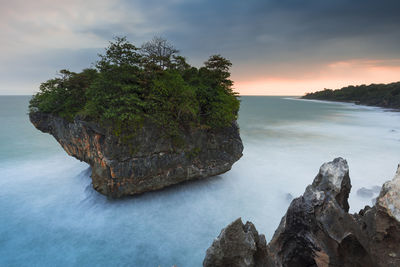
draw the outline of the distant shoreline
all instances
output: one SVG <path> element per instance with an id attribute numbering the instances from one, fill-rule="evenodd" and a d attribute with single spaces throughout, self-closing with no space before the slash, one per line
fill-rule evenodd
<path id="1" fill-rule="evenodd" d="M 369 107 L 373 107 L 383 109 L 387 111 L 398 112 L 400 112 L 400 108 L 390 107 L 381 106 L 375 105 L 371 105 L 360 103 L 356 101 L 335 100 L 321 99 L 315 99 L 299 97 L 297 100 L 312 101 L 324 102 L 341 103 L 353 104 L 359 106 Z"/>
<path id="2" fill-rule="evenodd" d="M 399 111 L 400 109 L 400 82 L 394 82 L 396 83 L 382 84 L 376 84 L 353 86 L 349 86 L 334 90 L 330 89 L 326 89 L 312 93 L 309 93 L 301 97 L 303 99 L 308 99 L 329 101 L 351 103 L 358 105 L 377 107 Z"/>

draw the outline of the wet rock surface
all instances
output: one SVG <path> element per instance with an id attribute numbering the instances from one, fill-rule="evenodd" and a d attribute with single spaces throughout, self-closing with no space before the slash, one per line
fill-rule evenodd
<path id="1" fill-rule="evenodd" d="M 267 247 L 266 240 L 264 235 L 259 235 L 254 225 L 250 222 L 243 223 L 241 219 L 239 218 L 223 229 L 217 239 L 215 239 L 211 247 L 207 251 L 203 264 L 205 266 L 228 266 L 233 267 L 262 266 L 266 266 L 268 258 L 266 254 L 267 252 Z"/>
<path id="2" fill-rule="evenodd" d="M 119 139 L 109 131 L 94 123 L 77 118 L 71 122 L 53 115 L 33 111 L 29 115 L 31 121 L 35 127 L 43 132 L 53 135 L 68 154 L 80 160 L 88 163 L 92 169 L 92 181 L 94 189 L 103 194 L 114 198 L 130 195 L 138 194 L 194 179 L 204 178 L 221 174 L 231 169 L 232 165 L 242 156 L 243 146 L 239 133 L 238 125 L 234 122 L 231 126 L 216 131 L 200 129 L 186 129 L 181 140 L 182 145 L 176 145 L 171 138 L 165 138 L 160 130 L 152 125 L 145 125 L 126 143 L 121 143 Z"/>
<path id="3" fill-rule="evenodd" d="M 216 261 L 204 260 L 204 266 L 259 266 L 276 267 L 327 266 L 357 266 L 361 267 L 378 266 L 400 266 L 400 196 L 400 166 L 393 180 L 388 182 L 383 185 L 375 205 L 371 207 L 367 206 L 357 214 L 349 214 L 348 198 L 351 188 L 348 164 L 344 159 L 338 158 L 322 165 L 312 184 L 307 187 L 303 195 L 293 200 L 269 244 L 266 247 L 262 246 L 255 251 L 264 258 L 253 261 L 248 265 L 234 265 L 231 260 L 236 258 L 232 254 L 228 265 L 225 260 Z M 212 258 L 222 250 L 220 246 L 214 246 L 215 241 L 211 248 L 207 250 L 206 259 Z M 230 246 L 225 242 L 225 248 Z M 261 261 L 263 265 L 256 265 Z"/>

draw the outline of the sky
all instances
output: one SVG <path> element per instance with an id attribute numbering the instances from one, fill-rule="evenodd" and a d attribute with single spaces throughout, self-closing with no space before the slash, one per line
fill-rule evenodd
<path id="1" fill-rule="evenodd" d="M 0 94 L 16 95 L 36 93 L 40 83 L 55 76 L 60 69 L 78 71 L 91 66 L 98 56 L 115 36 L 127 36 L 128 40 L 138 46 L 156 36 L 166 38 L 178 48 L 191 64 L 199 67 L 211 54 L 220 54 L 233 62 L 232 77 L 236 91 L 243 95 L 298 95 L 326 88 L 338 88 L 352 84 L 386 83 L 400 81 L 400 1 L 396 0 L 204 0 L 79 0 L 60 1 L 56 0 L 10 1 L 0 0 Z"/>

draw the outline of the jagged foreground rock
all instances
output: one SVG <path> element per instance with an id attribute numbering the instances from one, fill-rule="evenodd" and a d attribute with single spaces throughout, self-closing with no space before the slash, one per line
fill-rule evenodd
<path id="1" fill-rule="evenodd" d="M 253 225 L 248 222 L 244 226 L 240 218 L 225 228 L 207 251 L 203 265 L 212 267 L 225 266 L 265 266 L 269 267 L 336 266 L 357 266 L 361 267 L 378 266 L 400 266 L 400 166 L 393 180 L 385 183 L 375 204 L 372 208 L 367 206 L 357 214 L 349 214 L 348 198 L 351 187 L 347 162 L 343 158 L 338 158 L 333 161 L 322 165 L 318 174 L 312 184 L 308 186 L 302 196 L 293 200 L 268 246 L 263 235 L 259 235 Z"/>
<path id="2" fill-rule="evenodd" d="M 171 139 L 163 137 L 161 130 L 147 124 L 135 134 L 128 144 L 123 144 L 108 130 L 104 129 L 96 124 L 82 120 L 78 118 L 71 122 L 53 115 L 37 112 L 30 112 L 30 119 L 34 126 L 43 132 L 52 134 L 68 154 L 80 160 L 88 163 L 92 168 L 92 179 L 94 189 L 107 196 L 118 197 L 137 194 L 158 189 L 189 180 L 208 177 L 220 174 L 230 170 L 232 165 L 242 156 L 243 147 L 237 124 L 215 131 L 200 129 L 193 129 L 187 130 L 181 140 L 184 145 L 176 146 Z"/>
<path id="3" fill-rule="evenodd" d="M 254 225 L 250 222 L 246 222 L 245 226 L 239 218 L 224 229 L 222 231 L 218 238 L 214 241 L 211 247 L 207 250 L 206 257 L 204 260 L 204 266 L 267 266 L 267 247 L 266 240 L 264 235 L 259 235 Z"/>

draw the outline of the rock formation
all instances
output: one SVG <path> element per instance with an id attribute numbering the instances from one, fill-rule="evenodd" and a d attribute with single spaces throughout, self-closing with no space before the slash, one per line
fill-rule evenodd
<path id="1" fill-rule="evenodd" d="M 249 232 L 243 227 L 244 236 L 237 225 L 242 221 L 236 221 L 223 230 L 218 238 L 207 251 L 203 266 L 248 266 L 289 267 L 316 266 L 320 267 L 331 266 L 357 266 L 361 267 L 378 266 L 400 266 L 400 166 L 393 180 L 384 184 L 373 208 L 367 206 L 357 214 L 349 214 L 348 198 L 351 187 L 347 162 L 343 158 L 338 158 L 333 161 L 322 165 L 318 174 L 312 184 L 308 186 L 302 196 L 293 200 L 269 244 L 265 247 L 265 242 L 252 242 L 251 238 L 259 235 L 254 228 Z M 231 254 L 227 257 L 221 257 L 230 247 Z M 253 226 L 249 221 L 246 225 Z M 238 237 L 234 236 L 239 231 Z"/>
<path id="2" fill-rule="evenodd" d="M 107 130 L 94 123 L 77 118 L 71 122 L 53 115 L 39 112 L 30 112 L 30 119 L 34 126 L 43 132 L 53 135 L 68 154 L 80 160 L 89 163 L 92 169 L 92 180 L 94 189 L 103 194 L 112 197 L 118 197 L 137 194 L 158 189 L 185 181 L 218 175 L 230 170 L 232 165 L 242 156 L 243 147 L 237 124 L 233 123 L 231 127 L 222 128 L 217 131 L 201 129 L 186 129 L 182 137 L 182 145 L 178 146 L 169 138 L 165 138 L 160 130 L 149 124 L 145 125 L 126 143 L 121 143 L 120 139 Z"/>
<path id="3" fill-rule="evenodd" d="M 268 258 L 266 256 L 267 247 L 266 240 L 264 235 L 259 235 L 254 225 L 250 222 L 247 222 L 244 226 L 240 218 L 224 228 L 218 238 L 214 241 L 211 247 L 207 250 L 206 257 L 204 260 L 204 266 L 224 266 L 237 267 L 258 266 L 266 266 Z"/>

